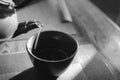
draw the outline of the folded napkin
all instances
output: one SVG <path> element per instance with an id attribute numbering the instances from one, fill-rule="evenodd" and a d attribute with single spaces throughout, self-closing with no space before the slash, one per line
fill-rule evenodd
<path id="1" fill-rule="evenodd" d="M 26 44 L 27 40 L 18 40 L 14 41 L 10 41 L 4 42 L 0 42 L 0 80 L 7 80 L 12 77 L 21 72 L 33 66 L 29 58 L 28 54 L 26 50 Z"/>

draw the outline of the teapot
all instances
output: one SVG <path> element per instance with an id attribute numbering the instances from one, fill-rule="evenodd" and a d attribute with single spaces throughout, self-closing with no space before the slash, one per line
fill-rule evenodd
<path id="1" fill-rule="evenodd" d="M 39 28 L 38 24 L 40 24 L 40 22 L 36 20 L 31 21 L 27 21 L 19 23 L 17 17 L 17 13 L 15 8 L 14 7 L 15 5 L 13 1 L 11 0 L 0 0 L 0 39 L 8 39 L 13 38 L 21 34 L 26 33 L 31 30 L 37 28 Z"/>

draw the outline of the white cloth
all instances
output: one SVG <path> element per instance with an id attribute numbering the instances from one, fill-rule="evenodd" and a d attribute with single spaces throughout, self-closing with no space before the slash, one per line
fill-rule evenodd
<path id="1" fill-rule="evenodd" d="M 14 3 L 13 0 L 0 0 L 0 3 L 2 4 L 14 6 L 16 5 Z"/>

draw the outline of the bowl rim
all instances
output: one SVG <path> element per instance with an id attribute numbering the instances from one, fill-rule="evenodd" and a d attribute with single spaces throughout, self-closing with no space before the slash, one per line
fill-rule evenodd
<path id="1" fill-rule="evenodd" d="M 45 32 L 58 32 L 66 34 L 72 38 L 76 43 L 77 47 L 76 45 L 76 49 L 74 53 L 70 56 L 64 59 L 58 60 L 48 60 L 39 58 L 32 53 L 32 47 L 29 47 L 33 45 L 34 41 L 33 41 L 31 45 L 30 43 L 32 40 L 33 38 L 35 41 L 35 37 L 38 35 L 36 34 L 29 38 L 26 45 L 26 49 L 28 53 L 29 54 L 33 57 L 37 59 L 38 60 L 46 62 L 60 62 L 68 60 L 73 57 L 74 59 L 74 57 L 78 51 L 79 47 L 78 41 L 72 36 L 71 35 L 64 32 L 59 31 L 55 31 L 51 30 L 53 31 L 42 31 Z"/>

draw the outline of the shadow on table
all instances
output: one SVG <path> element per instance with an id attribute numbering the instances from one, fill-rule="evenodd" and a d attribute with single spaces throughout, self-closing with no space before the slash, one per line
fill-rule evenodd
<path id="1" fill-rule="evenodd" d="M 40 74 L 37 73 L 37 71 L 33 67 L 28 69 L 13 77 L 14 77 L 8 80 L 46 80 L 45 78 L 47 78 L 46 77 L 42 75 L 40 76 Z M 51 80 L 50 78 L 49 80 Z M 48 80 L 48 79 L 47 79 Z"/>
<path id="2" fill-rule="evenodd" d="M 10 79 L 8 80 L 39 80 L 41 78 L 39 77 L 38 76 L 38 75 L 35 69 L 33 68 L 34 67 L 30 68 L 26 70 L 21 73 Z"/>

